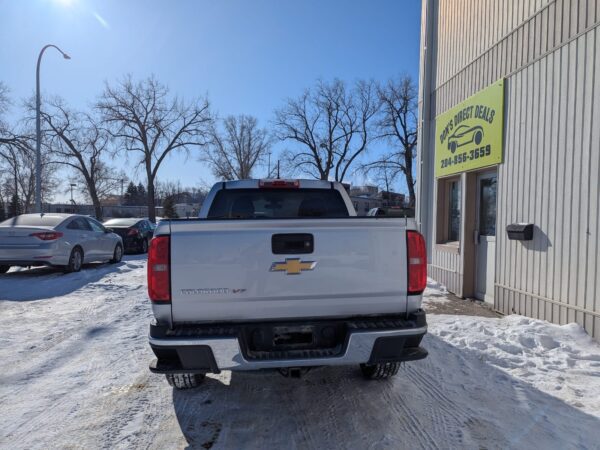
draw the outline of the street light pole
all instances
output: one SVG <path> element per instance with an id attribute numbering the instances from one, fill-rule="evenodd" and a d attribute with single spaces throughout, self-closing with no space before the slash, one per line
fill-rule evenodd
<path id="1" fill-rule="evenodd" d="M 36 71 L 36 170 L 35 191 L 36 213 L 42 213 L 41 190 L 41 114 L 40 109 L 41 109 L 40 86 L 40 67 L 43 54 L 47 48 L 52 47 L 59 51 L 63 56 L 64 59 L 71 59 L 69 55 L 64 52 L 57 46 L 50 44 L 43 47 L 40 52 L 38 57 Z"/>

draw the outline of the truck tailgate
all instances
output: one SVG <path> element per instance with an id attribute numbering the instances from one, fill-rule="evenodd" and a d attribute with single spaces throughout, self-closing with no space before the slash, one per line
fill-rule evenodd
<path id="1" fill-rule="evenodd" d="M 188 322 L 262 320 L 290 318 L 340 317 L 407 312 L 407 275 L 405 219 L 346 218 L 342 219 L 243 220 L 196 220 L 171 222 L 171 280 L 173 321 L 179 323 Z M 274 254 L 272 236 L 277 235 L 312 235 L 313 245 L 310 253 Z"/>

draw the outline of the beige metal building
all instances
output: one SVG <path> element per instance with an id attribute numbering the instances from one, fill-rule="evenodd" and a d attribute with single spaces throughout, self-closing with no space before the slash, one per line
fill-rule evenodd
<path id="1" fill-rule="evenodd" d="M 517 313 L 558 323 L 578 322 L 593 336 L 600 337 L 600 28 L 600 0 L 423 0 L 421 46 L 419 147 L 417 216 L 428 239 L 430 277 L 443 283 L 458 296 L 483 299 L 505 314 Z M 516 240 L 509 240 L 506 226 L 517 224 Z M 533 239 L 527 240 L 527 230 L 533 228 Z"/>

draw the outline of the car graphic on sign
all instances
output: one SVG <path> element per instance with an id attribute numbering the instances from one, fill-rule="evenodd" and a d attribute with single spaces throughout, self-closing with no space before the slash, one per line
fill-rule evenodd
<path id="1" fill-rule="evenodd" d="M 482 141 L 484 133 L 482 127 L 478 125 L 470 127 L 466 125 L 462 125 L 457 127 L 453 134 L 448 138 L 448 149 L 452 152 L 450 153 L 455 153 L 456 149 L 462 146 L 473 142 L 478 146 Z"/>

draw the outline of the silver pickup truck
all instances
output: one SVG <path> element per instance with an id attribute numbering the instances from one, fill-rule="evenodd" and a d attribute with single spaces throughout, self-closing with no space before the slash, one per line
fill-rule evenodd
<path id="1" fill-rule="evenodd" d="M 218 373 L 222 370 L 277 369 L 286 376 L 298 376 L 311 367 L 359 364 L 364 376 L 373 380 L 396 375 L 401 362 L 425 358 L 428 352 L 419 345 L 427 329 L 425 314 L 421 309 L 421 295 L 426 285 L 426 256 L 424 238 L 417 232 L 412 219 L 398 218 L 357 217 L 345 188 L 339 183 L 311 180 L 248 180 L 216 183 L 208 195 L 197 219 L 160 221 L 150 245 L 148 263 L 148 290 L 155 318 L 150 325 L 149 343 L 156 357 L 149 367 L 153 372 L 165 374 L 170 384 L 179 389 L 196 387 L 207 373 Z"/>

